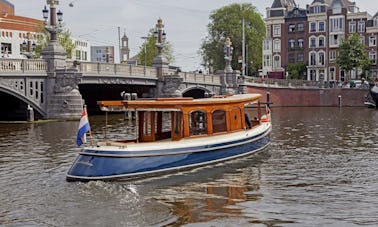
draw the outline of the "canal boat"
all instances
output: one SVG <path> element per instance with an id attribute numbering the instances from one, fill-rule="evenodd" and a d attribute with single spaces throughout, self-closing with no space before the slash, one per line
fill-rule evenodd
<path id="1" fill-rule="evenodd" d="M 366 97 L 365 103 L 364 103 L 367 107 L 372 108 L 377 108 L 378 104 L 378 85 L 376 84 L 374 85 L 372 85 L 368 94 Z"/>
<path id="2" fill-rule="evenodd" d="M 134 139 L 126 139 L 122 141 L 113 141 L 109 140 L 98 142 L 83 148 L 66 175 L 68 181 L 108 180 L 122 178 L 137 178 L 169 172 L 176 173 L 180 170 L 207 165 L 241 157 L 261 150 L 267 146 L 270 140 L 271 124 L 270 109 L 260 102 L 261 94 L 241 94 L 239 95 L 216 96 L 209 98 L 196 99 L 190 98 L 163 98 L 141 99 L 125 101 L 98 101 L 100 109 L 107 112 L 114 110 L 131 111 L 135 113 L 136 131 Z"/>

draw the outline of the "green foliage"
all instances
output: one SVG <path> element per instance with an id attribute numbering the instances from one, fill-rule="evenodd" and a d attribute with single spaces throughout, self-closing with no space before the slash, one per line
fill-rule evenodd
<path id="1" fill-rule="evenodd" d="M 287 68 L 287 71 L 289 75 L 289 79 L 299 79 L 306 80 L 305 76 L 304 72 L 305 73 L 307 69 L 305 63 L 303 62 L 299 62 L 297 63 L 289 64 Z"/>
<path id="2" fill-rule="evenodd" d="M 241 65 L 238 61 L 238 58 L 242 56 L 242 20 L 244 17 L 245 25 L 246 52 L 248 52 L 248 59 L 245 59 L 249 66 L 248 71 L 250 72 L 257 71 L 257 69 L 261 67 L 262 61 L 262 41 L 265 36 L 265 25 L 263 20 L 256 7 L 249 3 L 239 4 L 235 3 L 221 8 L 211 13 L 210 18 L 210 22 L 208 25 L 208 34 L 202 44 L 199 52 L 202 56 L 203 66 L 215 70 L 221 70 L 225 68 L 224 52 L 223 50 L 226 37 L 230 37 L 234 49 L 231 64 L 234 69 L 241 69 Z"/>
<path id="3" fill-rule="evenodd" d="M 153 62 L 153 59 L 157 56 L 158 52 L 157 48 L 156 47 L 156 40 L 153 33 L 153 30 L 151 30 L 147 38 L 147 39 L 142 45 L 138 54 L 137 55 L 142 65 L 152 66 Z M 173 54 L 173 50 L 172 46 L 169 42 L 165 41 L 164 44 L 163 52 L 163 56 L 166 58 L 169 63 L 172 63 L 174 60 Z"/>
<path id="4" fill-rule="evenodd" d="M 67 53 L 67 59 L 72 59 L 72 53 L 76 46 L 74 42 L 73 42 L 71 38 L 71 34 L 68 29 L 57 34 L 57 37 L 58 41 L 63 47 Z M 40 58 L 41 56 L 42 50 L 47 46 L 50 41 L 50 34 L 43 28 L 41 28 L 41 33 L 43 34 L 42 38 L 38 38 L 37 45 L 35 50 L 35 54 L 34 58 Z"/>
<path id="5" fill-rule="evenodd" d="M 347 39 L 343 39 L 339 47 L 339 55 L 336 61 L 340 68 L 348 72 L 350 72 L 352 69 L 361 68 L 364 70 L 367 70 L 371 64 L 371 63 L 365 49 L 365 45 L 360 42 L 359 39 L 360 38 L 359 34 L 355 33 L 354 33 L 350 35 L 349 35 Z"/>

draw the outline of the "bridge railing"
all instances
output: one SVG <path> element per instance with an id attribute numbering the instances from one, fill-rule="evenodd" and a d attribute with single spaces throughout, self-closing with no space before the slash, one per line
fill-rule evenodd
<path id="1" fill-rule="evenodd" d="M 101 63 L 85 62 L 81 62 L 79 66 L 79 71 L 83 72 L 85 74 L 90 74 L 111 75 L 134 76 L 138 76 L 155 78 L 156 76 L 156 69 L 153 67 L 148 67 L 135 65 L 125 64 L 117 64 Z"/>
<path id="2" fill-rule="evenodd" d="M 290 79 L 292 80 L 280 79 L 265 78 L 253 77 L 247 77 L 245 81 L 249 83 L 252 83 L 261 85 L 269 87 L 291 87 L 304 88 L 302 87 L 312 88 L 317 87 L 318 89 L 321 85 L 321 82 L 319 81 L 296 80 Z"/>
<path id="3" fill-rule="evenodd" d="M 1 59 L 0 60 L 0 73 L 3 72 L 7 72 L 7 73 L 11 72 L 20 73 L 26 73 L 24 72 L 31 73 L 38 73 L 42 72 L 45 73 L 47 69 L 47 64 L 45 60 L 41 59 L 9 59 L 3 58 Z"/>
<path id="4" fill-rule="evenodd" d="M 219 75 L 209 74 L 196 73 L 186 72 L 179 72 L 179 76 L 183 78 L 184 82 L 191 83 L 197 83 L 214 84 L 221 84 L 221 79 Z"/>

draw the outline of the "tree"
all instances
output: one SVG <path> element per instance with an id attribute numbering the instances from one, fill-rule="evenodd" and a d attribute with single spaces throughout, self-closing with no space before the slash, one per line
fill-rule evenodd
<path id="1" fill-rule="evenodd" d="M 300 79 L 304 80 L 307 78 L 304 78 L 304 71 L 305 73 L 307 69 L 305 63 L 303 62 L 299 62 L 297 63 L 289 64 L 287 70 L 287 71 L 289 75 L 290 79 Z"/>
<path id="2" fill-rule="evenodd" d="M 147 38 L 147 39 L 142 45 L 138 54 L 137 55 L 142 65 L 152 66 L 153 62 L 153 59 L 157 56 L 158 52 L 156 45 L 156 38 L 154 37 L 153 30 L 151 30 Z M 174 61 L 172 46 L 169 42 L 165 41 L 164 44 L 163 52 L 163 56 L 164 56 L 170 64 Z"/>
<path id="3" fill-rule="evenodd" d="M 336 61 L 340 68 L 348 72 L 348 75 L 352 69 L 355 69 L 356 73 L 358 68 L 360 68 L 364 70 L 364 71 L 368 69 L 371 64 L 369 58 L 365 49 L 365 45 L 360 42 L 360 38 L 359 34 L 355 33 L 349 35 L 348 38 L 342 40 L 342 41 L 339 47 L 339 54 Z"/>
<path id="4" fill-rule="evenodd" d="M 245 29 L 246 51 L 248 54 L 248 58 L 245 62 L 249 65 L 248 72 L 256 71 L 261 67 L 262 61 L 262 42 L 265 35 L 265 25 L 261 16 L 254 5 L 248 3 L 240 4 L 235 3 L 221 8 L 213 12 L 210 16 L 210 22 L 208 25 L 208 36 L 204 39 L 200 48 L 200 53 L 202 56 L 202 63 L 204 67 L 217 70 L 224 69 L 225 65 L 223 48 L 225 40 L 228 36 L 231 40 L 234 48 L 231 65 L 235 69 L 241 69 L 241 65 L 238 61 L 238 58 L 242 56 L 242 23 L 243 17 L 245 22 Z"/>
<path id="5" fill-rule="evenodd" d="M 71 34 L 68 29 L 67 29 L 57 34 L 57 38 L 60 45 L 62 45 L 65 50 L 67 53 L 67 59 L 72 59 L 72 53 L 76 46 L 74 42 L 73 42 L 71 38 Z M 41 56 L 42 50 L 47 46 L 50 41 L 50 34 L 43 28 L 42 27 L 40 33 L 44 34 L 43 35 L 39 37 L 37 45 L 35 50 L 35 54 L 34 58 L 40 58 Z"/>

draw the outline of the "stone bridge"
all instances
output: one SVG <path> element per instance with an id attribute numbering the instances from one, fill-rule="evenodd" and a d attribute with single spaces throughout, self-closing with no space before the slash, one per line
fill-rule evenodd
<path id="1" fill-rule="evenodd" d="M 79 117 L 77 111 L 83 104 L 79 90 L 79 85 L 85 84 L 126 85 L 148 86 L 152 88 L 147 94 L 142 95 L 146 97 L 161 97 L 182 96 L 191 91 L 196 90 L 201 90 L 205 95 L 220 94 L 225 93 L 225 89 L 234 89 L 234 93 L 239 93 L 237 82 L 239 72 L 237 71 L 228 74 L 224 71 L 220 71 L 214 75 L 208 75 L 184 72 L 169 69 L 168 67 L 163 69 L 162 76 L 158 76 L 157 67 L 146 67 L 137 65 L 121 64 L 110 64 L 86 62 L 75 64 L 71 61 L 64 61 L 62 67 L 49 68 L 49 62 L 44 59 L 0 59 L 0 91 L 17 98 L 31 107 L 36 111 L 44 118 L 75 118 Z M 71 108 L 73 104 L 76 108 Z"/>

